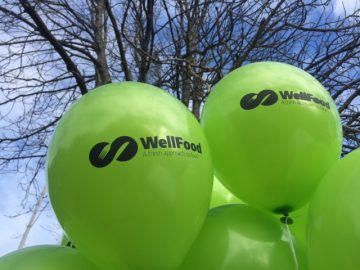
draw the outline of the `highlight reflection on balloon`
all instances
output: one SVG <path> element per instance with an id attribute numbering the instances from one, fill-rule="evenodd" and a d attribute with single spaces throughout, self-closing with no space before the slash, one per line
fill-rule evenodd
<path id="1" fill-rule="evenodd" d="M 223 205 L 228 204 L 239 204 L 243 202 L 234 195 L 227 189 L 221 183 L 215 176 L 214 178 L 211 201 L 210 206 L 210 208 L 212 208 Z"/>

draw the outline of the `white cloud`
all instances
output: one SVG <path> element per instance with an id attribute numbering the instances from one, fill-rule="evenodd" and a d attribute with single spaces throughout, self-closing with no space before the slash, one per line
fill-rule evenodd
<path id="1" fill-rule="evenodd" d="M 16 175 L 6 174 L 0 174 L 0 256 L 10 252 L 16 250 L 20 241 L 19 235 L 23 233 L 30 218 L 29 214 L 20 216 L 16 218 L 9 218 L 5 215 L 13 215 L 17 213 L 21 210 L 20 204 L 23 194 L 22 190 L 19 190 Z M 41 244 L 55 244 L 59 243 L 62 233 L 55 217 L 50 208 L 42 214 L 39 219 L 30 232 L 26 245 L 29 246 Z"/>
<path id="2" fill-rule="evenodd" d="M 345 14 L 348 15 L 352 13 L 356 10 L 360 9 L 360 1 L 358 0 L 335 0 L 333 1 L 334 9 L 334 14 L 337 16 L 344 16 Z"/>

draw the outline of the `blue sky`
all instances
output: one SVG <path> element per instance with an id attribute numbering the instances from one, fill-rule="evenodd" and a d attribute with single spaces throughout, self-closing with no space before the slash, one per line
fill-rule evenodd
<path id="1" fill-rule="evenodd" d="M 30 218 L 29 213 L 15 218 L 10 218 L 6 216 L 15 215 L 23 210 L 21 206 L 21 201 L 23 198 L 23 193 L 19 186 L 19 175 L 7 173 L 8 174 L 0 173 L 0 256 L 17 249 L 20 240 L 19 236 L 23 233 Z M 49 209 L 42 213 L 42 214 L 31 231 L 28 239 L 25 245 L 30 246 L 40 244 L 57 244 L 61 241 L 62 231 L 50 207 L 47 208 Z M 334 0 L 334 9 L 333 11 L 335 16 L 340 16 L 344 15 L 344 7 L 349 12 L 360 7 L 360 0 Z M 45 176 L 43 176 L 44 180 L 45 183 Z"/>
<path id="2" fill-rule="evenodd" d="M 19 189 L 18 182 L 18 176 L 14 174 L 0 174 L 0 222 L 0 256 L 17 249 L 20 241 L 19 235 L 23 233 L 30 218 L 30 214 L 26 214 L 15 218 L 10 218 L 6 216 L 11 216 L 23 211 L 23 210 L 20 204 L 23 197 L 23 192 Z M 31 231 L 27 242 L 27 246 L 41 244 L 56 244 L 61 241 L 62 231 L 50 207 L 47 211 L 43 212 L 39 219 Z"/>

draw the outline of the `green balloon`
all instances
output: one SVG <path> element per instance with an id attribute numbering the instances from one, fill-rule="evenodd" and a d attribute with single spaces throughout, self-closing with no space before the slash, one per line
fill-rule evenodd
<path id="1" fill-rule="evenodd" d="M 306 205 L 306 206 L 291 214 L 291 219 L 293 220 L 293 224 L 289 225 L 292 233 L 296 238 L 303 246 L 306 246 L 307 240 L 306 241 L 307 237 L 308 215 L 308 211 L 309 205 Z"/>
<path id="2" fill-rule="evenodd" d="M 202 230 L 193 245 L 182 265 L 181 270 L 198 270 L 202 269 L 211 270 L 233 270 L 237 269 L 252 270 L 284 270 L 295 269 L 295 260 L 288 241 L 289 237 L 281 227 L 279 219 L 275 218 L 269 214 L 245 205 L 227 205 L 212 209 L 209 213 Z M 300 269 L 303 269 L 304 262 L 300 261 Z"/>
<path id="3" fill-rule="evenodd" d="M 98 268 L 84 257 L 75 249 L 65 247 L 45 245 L 43 246 L 35 246 L 19 250 L 6 255 L 0 258 L 0 270 L 98 270 Z"/>
<path id="4" fill-rule="evenodd" d="M 211 201 L 210 206 L 210 208 L 212 208 L 223 205 L 228 204 L 240 204 L 243 202 L 239 199 L 224 187 L 219 180 L 215 177 L 214 178 Z"/>
<path id="5" fill-rule="evenodd" d="M 295 210 L 306 204 L 309 200 L 320 180 L 332 164 L 339 158 L 342 140 L 342 133 L 340 119 L 335 104 L 327 91 L 317 80 L 304 71 L 290 65 L 273 62 L 260 62 L 242 67 L 232 72 L 226 76 L 216 85 L 206 101 L 202 115 L 201 120 L 210 145 L 214 161 L 215 173 L 223 183 L 235 195 L 246 203 L 259 207 L 265 208 L 276 213 L 287 213 Z"/>
<path id="6" fill-rule="evenodd" d="M 322 181 L 314 195 L 310 205 L 309 212 L 308 245 L 307 251 L 309 262 L 309 268 L 312 270 L 324 269 L 329 270 L 356 270 L 360 269 L 360 258 L 359 254 L 360 248 L 360 149 L 358 149 L 348 155 L 337 163 L 328 173 Z"/>
<path id="7" fill-rule="evenodd" d="M 85 95 L 64 115 L 54 133 L 48 154 L 47 166 L 50 200 L 60 222 L 67 234 L 79 250 L 107 270 L 118 269 L 148 269 L 165 270 L 177 269 L 201 228 L 209 207 L 213 177 L 213 170 L 209 147 L 201 127 L 196 119 L 182 103 L 164 91 L 151 85 L 133 82 L 108 84 Z"/>

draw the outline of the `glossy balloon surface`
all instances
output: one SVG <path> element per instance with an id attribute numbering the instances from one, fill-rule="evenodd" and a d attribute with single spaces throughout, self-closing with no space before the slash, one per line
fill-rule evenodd
<path id="1" fill-rule="evenodd" d="M 289 225 L 292 233 L 296 238 L 298 242 L 299 240 L 303 246 L 306 246 L 307 241 L 308 213 L 309 205 L 306 205 L 306 206 L 298 210 L 291 214 L 291 219 L 293 220 L 293 224 Z"/>
<path id="2" fill-rule="evenodd" d="M 85 95 L 64 115 L 55 132 L 49 149 L 47 164 L 49 191 L 52 205 L 61 224 L 69 237 L 80 251 L 108 270 L 123 268 L 127 270 L 140 269 L 172 270 L 178 267 L 199 231 L 206 216 L 209 207 L 213 177 L 213 170 L 209 148 L 200 124 L 182 103 L 161 89 L 141 83 L 128 82 L 110 84 L 99 88 Z"/>
<path id="3" fill-rule="evenodd" d="M 291 212 L 305 205 L 309 200 L 319 182 L 331 165 L 339 159 L 342 140 L 342 133 L 340 121 L 336 106 L 329 94 L 316 79 L 301 69 L 286 64 L 271 62 L 261 62 L 244 66 L 230 73 L 217 83 L 205 103 L 201 119 L 213 156 L 215 173 L 229 190 L 246 203 L 280 213 Z"/>
<path id="4" fill-rule="evenodd" d="M 180 270 L 197 270 L 201 269 L 212 270 L 233 270 L 237 269 L 242 270 L 286 270 L 295 269 L 295 263 L 288 240 L 288 236 L 281 227 L 279 219 L 269 214 L 245 205 L 228 205 L 215 208 L 210 211 L 202 230 L 188 254 Z M 306 269 L 303 261 L 300 261 L 300 269 Z"/>
<path id="5" fill-rule="evenodd" d="M 360 149 L 358 149 L 348 155 L 337 163 L 328 173 L 322 181 L 314 195 L 309 208 L 308 251 L 309 264 L 310 270 L 326 269 L 327 270 L 356 270 L 360 269 L 360 258 L 359 254 L 360 248 Z"/>
<path id="6" fill-rule="evenodd" d="M 210 208 L 212 208 L 223 205 L 230 204 L 239 204 L 243 202 L 239 199 L 223 186 L 219 180 L 215 177 L 214 180 L 213 185 L 212 196 L 210 206 Z"/>
<path id="7" fill-rule="evenodd" d="M 101 270 L 89 261 L 76 250 L 71 248 L 56 246 L 35 246 L 16 251 L 8 254 L 0 258 L 0 270 Z"/>

